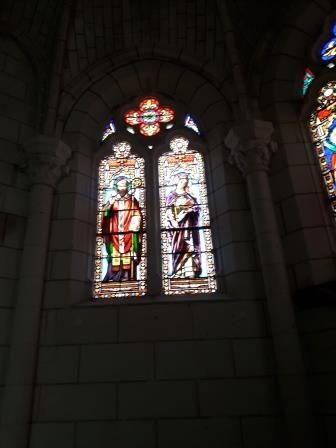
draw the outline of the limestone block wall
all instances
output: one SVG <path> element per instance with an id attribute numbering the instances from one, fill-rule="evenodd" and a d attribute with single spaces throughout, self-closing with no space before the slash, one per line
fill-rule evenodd
<path id="1" fill-rule="evenodd" d="M 328 1 L 310 3 L 303 11 L 299 4 L 294 4 L 285 20 L 283 29 L 269 49 L 268 61 L 261 73 L 260 104 L 263 116 L 275 124 L 275 139 L 278 143 L 279 149 L 272 159 L 271 172 L 271 182 L 273 195 L 277 211 L 279 228 L 281 233 L 293 291 L 335 280 L 336 229 L 309 130 L 309 118 L 314 106 L 314 99 L 304 101 L 301 94 L 301 86 L 304 70 L 311 61 L 312 48 L 322 29 L 325 19 L 332 11 L 332 6 Z M 303 106 L 305 101 L 310 103 L 304 110 Z"/>
<path id="2" fill-rule="evenodd" d="M 50 57 L 63 8 L 63 2 L 56 0 L 51 0 L 47 2 L 40 0 L 4 0 L 1 5 L 1 20 L 3 21 L 4 29 L 9 31 L 23 42 L 26 48 L 31 50 L 34 57 L 39 60 L 40 66 L 40 72 L 43 71 L 46 60 L 41 59 Z"/>
<path id="3" fill-rule="evenodd" d="M 33 135 L 35 112 L 34 107 L 35 101 L 32 69 L 24 53 L 13 39 L 1 37 L 0 42 L 0 384 L 3 384 L 4 367 L 9 339 L 9 330 L 12 311 L 15 306 L 15 291 L 19 270 L 20 256 L 23 242 L 27 209 L 28 189 L 27 179 L 22 170 L 24 161 L 21 145 Z"/>
<path id="4" fill-rule="evenodd" d="M 335 342 L 336 328 L 336 312 L 334 308 L 324 306 L 317 308 L 307 308 L 299 311 L 297 315 L 299 328 L 301 332 L 303 345 L 309 377 L 314 409 L 314 414 L 319 426 L 321 436 L 321 445 L 330 448 L 335 446 L 336 438 L 335 427 L 336 417 L 335 419 L 336 381 L 336 367 L 335 356 L 336 346 Z"/>
<path id="5" fill-rule="evenodd" d="M 184 60 L 165 62 L 153 51 L 146 61 L 137 60 L 127 65 L 109 60 L 84 74 L 75 85 L 69 86 L 62 96 L 58 121 L 58 130 L 72 150 L 69 176 L 60 181 L 55 195 L 45 287 L 44 304 L 29 448 L 56 447 L 104 447 L 113 443 L 115 447 L 224 446 L 244 448 L 277 446 L 285 439 L 268 321 L 249 208 L 243 179 L 239 173 L 225 161 L 223 134 L 231 119 L 224 93 L 203 74 L 189 68 Z M 205 134 L 206 167 L 211 215 L 221 292 L 218 296 L 187 297 L 177 302 L 161 298 L 133 299 L 123 304 L 95 303 L 91 301 L 91 278 L 90 264 L 94 246 L 96 193 L 95 174 L 101 131 L 111 112 L 118 117 L 120 106 L 145 93 L 147 89 L 172 98 L 199 117 Z"/>
<path id="6" fill-rule="evenodd" d="M 55 447 L 104 447 L 112 443 L 115 447 L 224 446 L 248 448 L 276 446 L 282 435 L 281 414 L 274 376 L 274 363 L 263 301 L 233 300 L 225 298 L 218 301 L 205 297 L 203 302 L 117 305 L 92 305 L 44 309 L 36 383 L 30 448 Z"/>
<path id="7" fill-rule="evenodd" d="M 336 274 L 335 256 L 336 228 L 333 220 L 308 127 L 309 116 L 313 109 L 318 88 L 308 93 L 304 100 L 300 94 L 302 75 L 306 67 L 313 63 L 312 48 L 323 28 L 326 18 L 332 16 L 335 5 L 328 1 L 310 2 L 302 9 L 300 4 L 293 4 L 286 19 L 284 27 L 274 45 L 270 46 L 268 63 L 262 72 L 260 102 L 263 113 L 276 124 L 276 137 L 280 148 L 273 161 L 271 179 L 277 210 L 279 227 L 283 237 L 285 251 L 293 290 L 303 289 L 299 306 L 296 313 L 309 380 L 309 385 L 315 420 L 318 426 L 320 446 L 329 447 L 335 446 L 335 413 L 334 409 L 335 397 L 335 310 L 331 300 L 323 301 L 323 291 L 329 291 L 330 298 L 334 294 L 332 286 L 321 287 L 321 297 L 311 300 L 314 295 L 314 285 L 335 282 Z M 310 303 L 305 303 L 305 298 L 310 299 Z"/>
<path id="8" fill-rule="evenodd" d="M 259 257 L 255 240 L 255 233 L 244 180 L 238 170 L 224 161 L 223 142 L 216 149 L 210 152 L 210 163 L 211 169 L 210 176 L 212 180 L 210 190 L 210 205 L 213 205 L 212 214 L 212 221 L 214 232 L 219 278 L 222 290 L 231 295 L 246 299 L 255 299 L 264 297 L 263 285 L 260 270 Z M 217 158 L 212 156 L 218 151 Z"/>
<path id="9" fill-rule="evenodd" d="M 227 446 L 231 448 L 263 448 L 287 446 L 259 259 L 244 180 L 237 169 L 228 164 L 223 143 L 224 137 L 237 118 L 238 102 L 223 42 L 224 38 L 214 2 L 199 0 L 193 2 L 157 1 L 146 2 L 146 12 L 137 1 L 119 2 L 101 1 L 92 3 L 80 0 L 74 3 L 61 82 L 60 102 L 57 112 L 56 135 L 71 147 L 70 173 L 58 184 L 54 202 L 46 272 L 38 359 L 29 448 L 146 447 Z M 102 304 L 91 302 L 92 255 L 94 246 L 96 193 L 95 170 L 99 139 L 106 121 L 123 107 L 148 92 L 158 93 L 193 113 L 205 133 L 206 169 L 220 296 L 192 298 L 170 303 L 159 298 L 142 303 Z M 271 165 L 271 183 L 293 291 L 335 279 L 335 240 L 316 160 L 311 151 L 309 136 L 300 119 L 297 93 L 298 77 L 304 67 L 304 55 L 331 9 L 326 0 L 317 0 L 305 6 L 303 15 L 294 14 L 279 35 L 272 29 L 270 41 L 275 42 L 262 69 L 259 91 L 255 99 L 258 117 L 274 122 L 279 148 Z M 1 364 L 5 359 L 26 215 L 28 187 L 24 176 L 17 168 L 21 161 L 20 145 L 33 135 L 35 91 L 31 87 L 33 76 L 26 59 L 13 41 L 3 39 L 0 48 L 0 380 Z M 310 375 L 310 384 L 319 424 L 328 448 L 335 445 L 334 426 L 334 365 L 333 358 L 334 314 L 326 310 L 304 310 L 298 317 Z M 19 8 L 19 2 L 6 2 L 5 11 L 15 29 L 19 10 L 24 12 L 21 22 L 31 49 L 38 34 L 38 55 L 49 54 L 55 40 L 55 23 L 50 27 L 51 17 L 59 17 L 62 2 L 25 2 L 25 8 Z M 248 43 L 257 49 L 241 57 L 250 61 L 258 52 L 256 31 Z M 247 81 L 253 83 L 253 75 L 248 72 Z M 243 20 L 237 29 L 245 29 Z"/>
<path id="10" fill-rule="evenodd" d="M 179 2 L 162 0 L 158 1 L 149 0 L 144 4 L 131 0 L 122 5 L 118 2 L 105 0 L 93 3 L 80 0 L 76 4 L 73 23 L 70 29 L 67 47 L 67 61 L 64 73 L 66 82 L 70 81 L 92 64 L 113 53 L 124 52 L 137 46 L 146 47 L 150 50 L 153 46 L 173 48 L 175 53 L 186 52 L 201 58 L 221 62 L 217 65 L 220 67 L 225 56 L 220 22 L 214 1 L 197 0 L 192 2 Z"/>

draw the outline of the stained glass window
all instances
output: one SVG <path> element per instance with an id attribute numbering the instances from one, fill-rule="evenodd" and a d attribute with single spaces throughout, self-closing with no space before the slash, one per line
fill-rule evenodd
<path id="1" fill-rule="evenodd" d="M 199 135 L 200 135 L 200 132 L 197 125 L 195 121 L 190 114 L 188 114 L 185 116 L 185 120 L 184 123 L 186 127 L 191 129 Z"/>
<path id="2" fill-rule="evenodd" d="M 144 159 L 132 154 L 130 144 L 126 142 L 121 142 L 113 146 L 113 153 L 101 160 L 98 171 L 98 196 L 97 227 L 94 284 L 94 298 L 109 298 L 144 295 L 146 291 L 146 243 L 145 186 L 145 170 Z"/>
<path id="3" fill-rule="evenodd" d="M 306 68 L 303 79 L 302 92 L 303 97 L 306 93 L 311 83 L 315 78 L 315 76 L 313 72 L 308 68 Z"/>
<path id="4" fill-rule="evenodd" d="M 323 61 L 327 61 L 329 62 L 334 59 L 336 58 L 336 24 L 335 24 L 332 29 L 333 37 L 328 40 L 323 46 L 320 52 L 321 58 Z"/>
<path id="5" fill-rule="evenodd" d="M 148 97 L 150 98 L 146 98 L 140 102 L 138 110 L 131 110 L 126 113 L 124 118 L 126 123 L 132 126 L 139 125 L 139 129 L 141 134 L 148 137 L 153 136 L 159 133 L 161 128 L 160 123 L 164 123 L 171 122 L 174 118 L 174 113 L 173 109 L 166 107 L 160 107 L 157 99 L 153 97 Z"/>
<path id="6" fill-rule="evenodd" d="M 114 121 L 111 118 L 109 122 L 106 126 L 104 130 L 103 135 L 101 141 L 102 142 L 110 135 L 116 132 L 116 129 Z"/>
<path id="7" fill-rule="evenodd" d="M 206 188 L 203 157 L 199 152 L 189 148 L 189 141 L 183 137 L 177 137 L 171 140 L 170 151 L 163 154 L 159 159 L 159 175 L 162 255 L 163 287 L 165 294 L 207 293 L 216 291 L 216 285 L 214 261 Z"/>
<path id="8" fill-rule="evenodd" d="M 322 174 L 327 191 L 328 196 L 331 202 L 332 209 L 336 218 L 336 81 L 331 81 L 326 84 L 319 92 L 317 100 L 318 105 L 315 111 L 311 114 L 310 123 L 310 127 Z"/>

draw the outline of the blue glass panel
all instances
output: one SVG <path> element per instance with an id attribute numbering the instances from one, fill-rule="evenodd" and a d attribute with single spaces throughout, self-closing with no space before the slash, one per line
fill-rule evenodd
<path id="1" fill-rule="evenodd" d="M 336 37 L 333 37 L 333 38 L 326 42 L 326 44 L 322 47 L 321 52 L 321 59 L 325 61 L 329 61 L 335 58 L 336 56 Z"/>
<path id="2" fill-rule="evenodd" d="M 199 135 L 200 135 L 200 132 L 197 125 L 195 121 L 191 116 L 190 114 L 187 114 L 185 118 L 185 126 L 191 129 Z"/>
<path id="3" fill-rule="evenodd" d="M 333 27 L 333 33 L 336 37 L 336 22 Z"/>
<path id="4" fill-rule="evenodd" d="M 110 135 L 116 132 L 116 129 L 114 121 L 111 118 L 110 120 L 106 127 L 105 127 L 101 141 L 102 142 Z"/>

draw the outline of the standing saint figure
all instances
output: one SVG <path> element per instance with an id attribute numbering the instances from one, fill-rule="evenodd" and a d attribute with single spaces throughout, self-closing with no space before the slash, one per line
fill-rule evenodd
<path id="1" fill-rule="evenodd" d="M 109 199 L 103 207 L 102 226 L 102 236 L 104 241 L 107 254 L 108 267 L 103 282 L 136 280 L 136 268 L 140 261 L 141 253 L 142 234 L 139 232 L 142 228 L 142 216 L 138 201 L 130 191 L 130 183 L 125 176 L 120 176 L 115 183 L 117 194 L 111 195 Z"/>
<path id="2" fill-rule="evenodd" d="M 330 153 L 327 158 L 329 159 L 328 161 L 331 169 L 331 173 L 333 178 L 333 181 L 336 185 L 336 120 L 334 120 L 331 124 L 328 129 L 328 135 L 324 143 L 324 146 L 328 149 Z"/>
<path id="3" fill-rule="evenodd" d="M 170 233 L 171 237 L 172 269 L 171 278 L 191 278 L 200 277 L 202 270 L 201 265 L 200 240 L 200 236 L 198 227 L 200 210 L 196 200 L 188 191 L 188 185 L 189 179 L 186 173 L 182 172 L 177 175 L 177 184 L 175 190 L 169 193 L 166 200 L 168 227 L 173 230 Z"/>

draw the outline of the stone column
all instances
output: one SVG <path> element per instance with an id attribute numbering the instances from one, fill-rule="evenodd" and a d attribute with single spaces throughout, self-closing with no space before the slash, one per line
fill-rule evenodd
<path id="1" fill-rule="evenodd" d="M 268 175 L 269 164 L 272 154 L 276 149 L 276 145 L 271 139 L 273 131 L 273 125 L 268 122 L 254 120 L 246 122 L 230 130 L 225 140 L 226 145 L 230 150 L 229 161 L 237 166 L 246 179 L 248 192 L 254 223 L 258 248 L 260 256 L 275 354 L 277 362 L 277 370 L 284 413 L 291 447 L 316 447 L 314 426 L 305 372 L 303 357 L 298 334 L 281 240 L 277 224 Z"/>
<path id="2" fill-rule="evenodd" d="M 28 447 L 29 425 L 31 418 L 33 393 L 40 326 L 40 321 L 45 270 L 53 195 L 57 182 L 65 171 L 67 161 L 72 151 L 62 142 L 52 137 L 40 135 L 34 138 L 25 148 L 27 159 L 27 173 L 31 182 L 28 216 L 17 289 L 17 296 L 16 307 L 12 325 L 11 344 L 7 365 L 6 380 L 2 405 L 0 443 L 0 447 L 23 448 Z"/>

